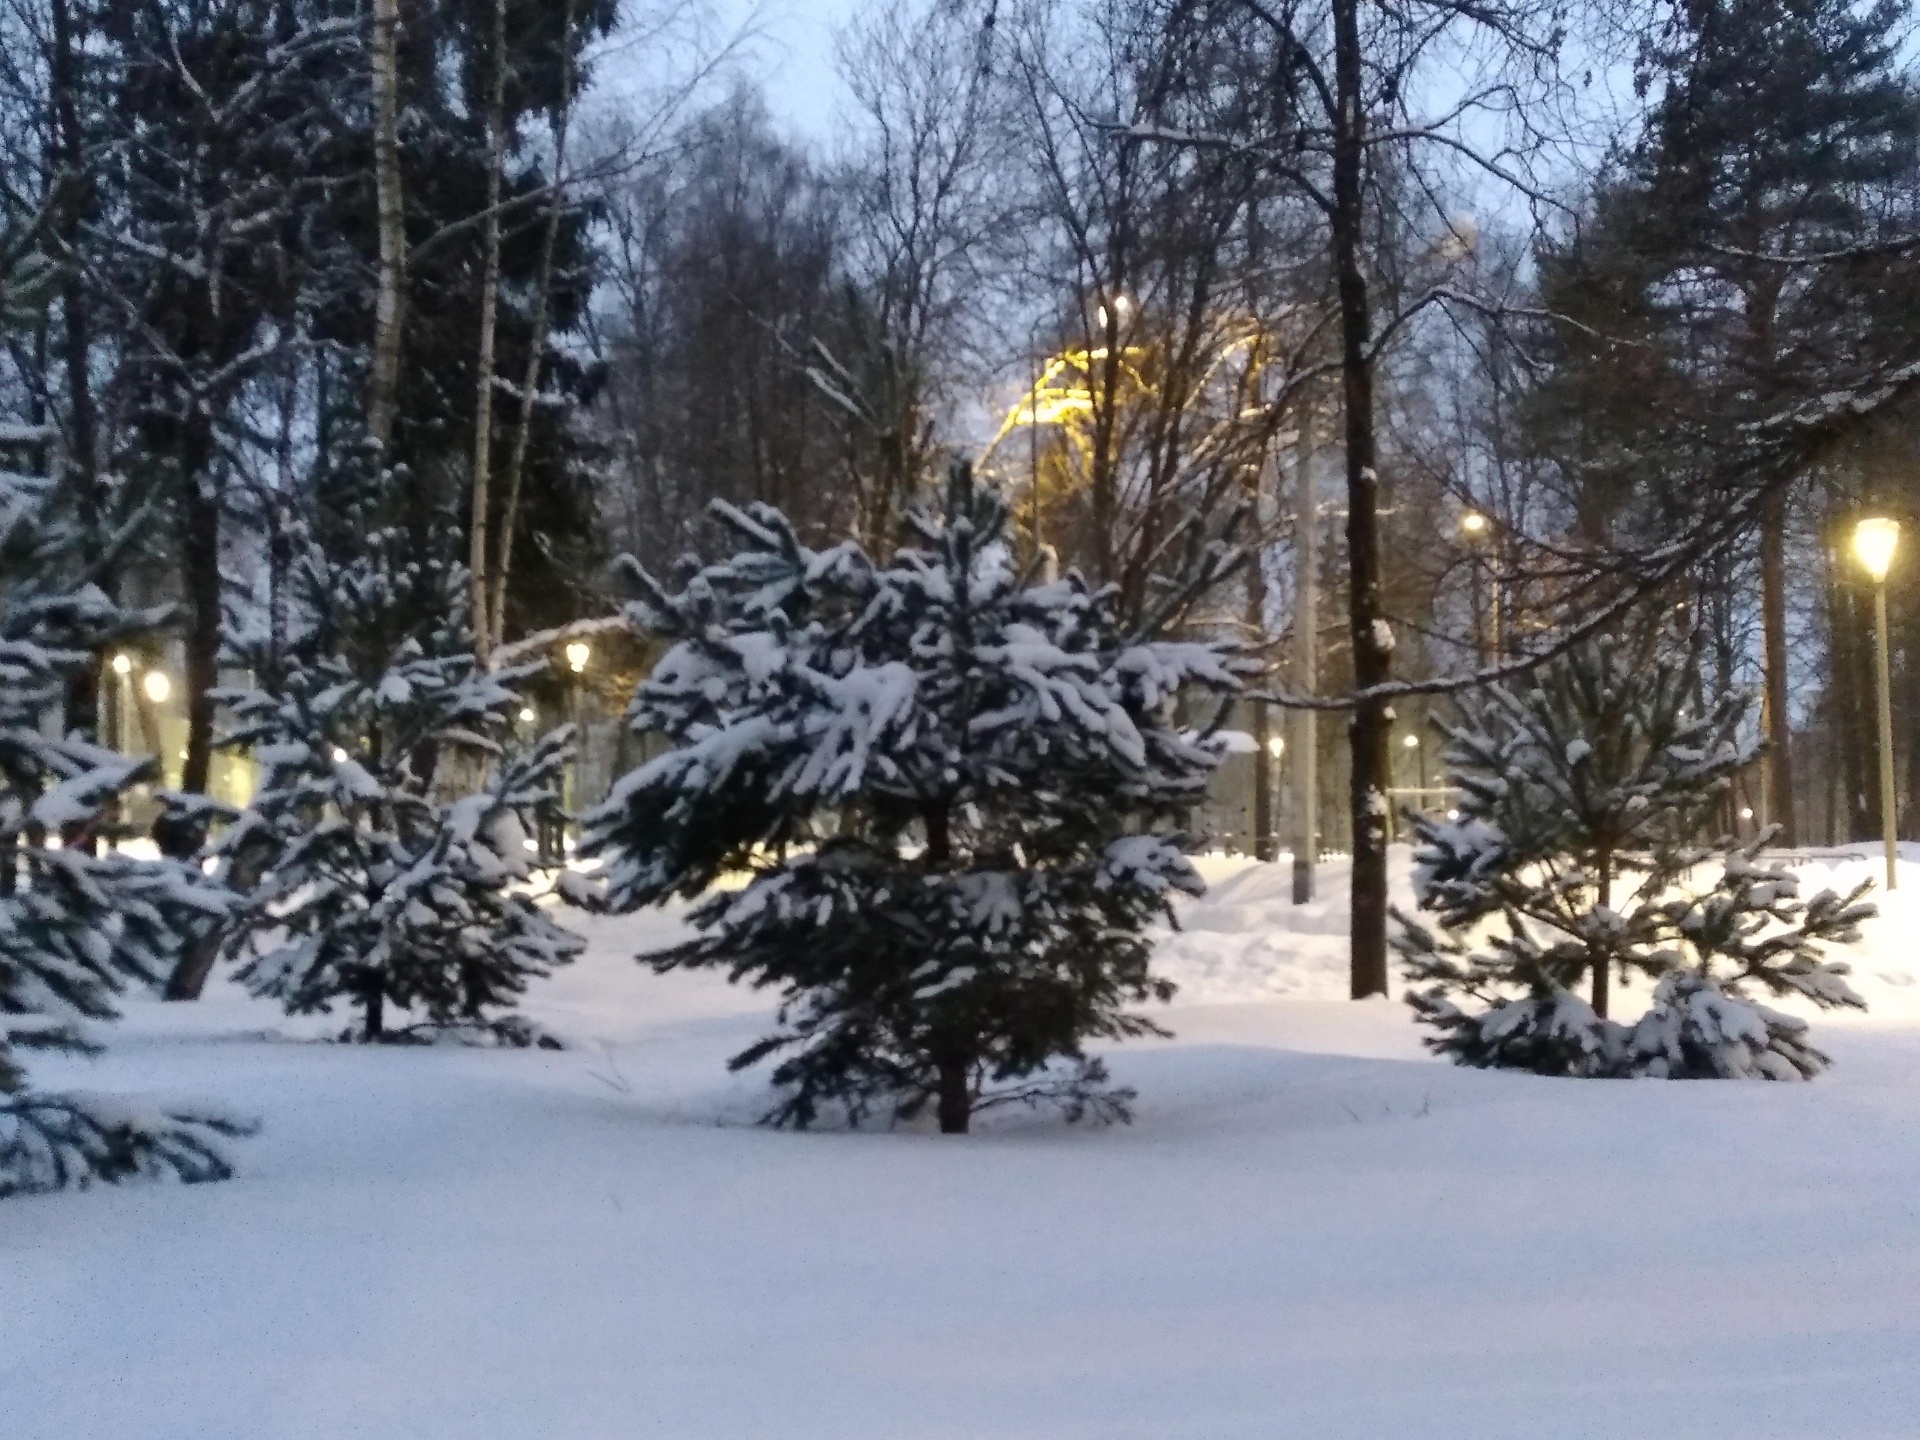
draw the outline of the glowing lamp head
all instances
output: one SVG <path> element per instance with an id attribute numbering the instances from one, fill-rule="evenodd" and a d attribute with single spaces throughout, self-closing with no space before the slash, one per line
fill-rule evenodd
<path id="1" fill-rule="evenodd" d="M 1740 820 L 1752 820 L 1754 816 L 1754 810 L 1750 807 L 1742 807 L 1739 813 Z"/>
<path id="2" fill-rule="evenodd" d="M 111 669 L 115 675 L 123 677 L 128 676 L 133 669 L 131 657 L 123 653 L 112 656 L 111 663 Z"/>
<path id="3" fill-rule="evenodd" d="M 1899 539 L 1900 526 L 1898 521 L 1882 517 L 1871 517 L 1860 520 L 1856 526 L 1853 539 L 1855 554 L 1876 584 L 1883 582 L 1889 572 Z"/>
<path id="4" fill-rule="evenodd" d="M 532 707 L 522 707 L 518 713 L 519 720 L 523 723 L 532 723 L 536 717 L 536 713 Z"/>
<path id="5" fill-rule="evenodd" d="M 565 657 L 570 668 L 576 674 L 584 672 L 591 655 L 590 645 L 583 641 L 574 641 L 566 645 L 564 651 Z"/>
<path id="6" fill-rule="evenodd" d="M 348 752 L 344 747 L 334 746 L 331 752 L 331 757 L 335 764 L 340 764 L 347 762 L 350 757 Z"/>
<path id="7" fill-rule="evenodd" d="M 1487 517 L 1475 511 L 1467 511 L 1462 515 L 1460 523 L 1463 531 L 1470 537 L 1476 538 L 1485 533 L 1488 524 Z"/>
<path id="8" fill-rule="evenodd" d="M 1275 736 L 1270 738 L 1267 743 L 1269 754 L 1276 758 L 1283 755 L 1285 747 L 1284 737 Z"/>
<path id="9" fill-rule="evenodd" d="M 1415 734 L 1409 734 L 1404 737 L 1403 744 L 1409 750 L 1418 748 L 1420 742 L 1419 737 Z"/>
<path id="10" fill-rule="evenodd" d="M 143 678 L 142 687 L 145 694 L 150 701 L 156 704 L 166 703 L 171 694 L 171 683 L 169 677 L 163 672 L 156 669 L 147 672 Z"/>

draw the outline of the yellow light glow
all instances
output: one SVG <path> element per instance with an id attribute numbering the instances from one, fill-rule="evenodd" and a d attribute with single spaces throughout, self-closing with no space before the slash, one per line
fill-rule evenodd
<path id="1" fill-rule="evenodd" d="M 1276 736 L 1269 739 L 1267 748 L 1272 756 L 1278 758 L 1284 753 L 1285 745 L 1284 738 Z"/>
<path id="2" fill-rule="evenodd" d="M 116 675 L 124 677 L 130 674 L 132 669 L 132 659 L 127 655 L 123 653 L 112 656 L 111 667 Z"/>
<path id="3" fill-rule="evenodd" d="M 1090 412 L 1094 406 L 1090 392 L 1083 390 L 1043 392 L 1022 408 L 1019 424 L 1049 425 L 1057 423 L 1066 416 Z"/>
<path id="4" fill-rule="evenodd" d="M 1478 512 L 1468 511 L 1461 518 L 1461 528 L 1471 535 L 1477 535 L 1485 531 L 1488 523 L 1486 517 Z"/>
<path id="5" fill-rule="evenodd" d="M 1406 748 L 1411 749 L 1417 748 L 1420 743 L 1418 736 L 1414 734 L 1407 734 L 1403 740 L 1403 744 Z"/>
<path id="6" fill-rule="evenodd" d="M 1882 517 L 1871 517 L 1859 521 L 1854 532 L 1854 549 L 1857 557 L 1876 584 L 1883 582 L 1889 572 L 1900 534 L 1900 522 Z"/>
<path id="7" fill-rule="evenodd" d="M 333 760 L 336 764 L 344 763 L 350 758 L 347 750 L 343 747 L 335 746 L 332 750 L 331 755 Z"/>
<path id="8" fill-rule="evenodd" d="M 171 695 L 171 683 L 169 678 L 164 672 L 157 670 L 149 670 L 143 678 L 142 687 L 147 698 L 155 704 L 165 703 Z"/>
<path id="9" fill-rule="evenodd" d="M 519 720 L 523 723 L 530 723 L 534 721 L 536 717 L 535 711 L 530 707 L 523 707 L 519 712 Z"/>
<path id="10" fill-rule="evenodd" d="M 571 670 L 575 673 L 582 673 L 586 667 L 591 655 L 590 645 L 582 641 L 573 641 L 566 646 L 564 653 Z"/>

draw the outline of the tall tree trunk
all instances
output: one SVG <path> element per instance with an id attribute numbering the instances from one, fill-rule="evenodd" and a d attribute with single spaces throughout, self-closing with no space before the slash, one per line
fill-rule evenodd
<path id="1" fill-rule="evenodd" d="M 1351 893 L 1351 995 L 1357 999 L 1387 992 L 1387 816 L 1389 708 L 1385 699 L 1367 693 L 1391 679 L 1391 639 L 1382 611 L 1370 298 L 1361 256 L 1364 242 L 1365 122 L 1359 0 L 1333 0 L 1337 109 L 1333 153 L 1332 257 L 1340 307 L 1348 504 L 1349 618 L 1357 700 L 1350 723 L 1353 842 Z"/>
<path id="2" fill-rule="evenodd" d="M 373 139 L 378 240 L 378 267 L 374 340 L 367 406 L 369 431 L 379 452 L 379 463 L 386 463 L 393 432 L 404 321 L 407 250 L 398 129 L 398 63 L 400 0 L 374 0 L 369 57 L 375 115 Z"/>
<path id="3" fill-rule="evenodd" d="M 190 458 L 199 461 L 184 473 L 182 567 L 187 602 L 186 631 L 184 638 L 188 737 L 180 788 L 187 793 L 204 795 L 208 789 L 215 711 L 221 620 L 221 504 L 218 490 L 207 471 L 211 448 L 211 434 L 195 437 Z M 196 420 L 196 431 L 208 423 Z"/>
<path id="4" fill-rule="evenodd" d="M 1767 789 L 1772 813 L 1765 818 L 1780 826 L 1779 841 L 1791 849 L 1799 844 L 1792 773 L 1785 588 L 1783 558 L 1786 523 L 1786 493 L 1777 485 L 1767 496 L 1761 520 L 1761 560 L 1767 735 Z"/>
<path id="5" fill-rule="evenodd" d="M 1269 750 L 1270 738 L 1269 707 L 1264 700 L 1251 701 L 1251 727 L 1254 746 L 1252 757 L 1253 792 L 1251 811 L 1251 852 L 1259 861 L 1273 861 L 1276 851 L 1273 809 L 1273 758 Z M 1264 656 L 1267 648 L 1267 591 L 1264 567 L 1264 546 L 1257 543 L 1247 573 L 1247 621 L 1251 642 L 1259 646 Z M 1250 472 L 1249 497 L 1255 536 L 1263 534 L 1259 510 L 1261 466 Z"/>
<path id="6" fill-rule="evenodd" d="M 936 1105 L 941 1133 L 968 1133 L 972 1107 L 971 1066 L 965 1053 L 955 1044 L 935 1044 L 932 1053 L 936 1074 Z M 952 863 L 951 808 L 947 801 L 934 801 L 922 806 L 922 820 L 926 835 L 924 858 L 929 866 L 944 868 Z"/>
<path id="7" fill-rule="evenodd" d="M 573 34 L 577 0 L 565 0 L 562 31 L 563 71 L 560 106 L 554 125 L 554 189 L 545 227 L 536 282 L 534 319 L 517 423 L 506 476 L 506 493 L 489 602 L 478 623 L 489 630 L 489 647 L 497 647 L 505 641 L 507 585 L 511 571 L 521 493 L 540 383 L 550 315 L 552 279 L 560 225 L 565 208 L 563 183 L 574 88 Z"/>
<path id="8" fill-rule="evenodd" d="M 1317 459 L 1313 395 L 1303 396 L 1297 450 L 1294 554 L 1296 581 L 1296 598 L 1293 622 L 1293 681 L 1297 694 L 1309 698 L 1318 692 L 1319 559 L 1318 554 L 1319 520 L 1316 475 Z M 1303 708 L 1292 713 L 1289 734 L 1292 753 L 1292 904 L 1300 905 L 1314 900 L 1319 828 L 1319 738 L 1316 712 Z"/>
<path id="9" fill-rule="evenodd" d="M 97 423 L 91 381 L 90 308 L 78 257 L 82 220 L 92 195 L 79 112 L 78 93 L 80 82 L 77 47 L 72 21 L 71 0 L 51 0 L 52 53 L 50 63 L 57 160 L 63 191 L 58 202 L 58 231 L 62 265 L 60 285 L 69 430 L 69 455 L 79 520 L 89 545 L 105 551 L 104 512 L 97 467 Z M 100 659 L 98 655 L 72 673 L 66 696 L 66 728 L 92 738 L 98 726 Z M 119 590 L 112 572 L 95 574 L 95 581 L 112 598 Z"/>
<path id="10" fill-rule="evenodd" d="M 1905 839 L 1920 839 L 1920 664 L 1915 664 L 1912 640 L 1915 630 L 1912 620 L 1899 627 L 1907 639 L 1902 649 L 1900 718 L 1906 729 L 1906 828 Z"/>
<path id="11" fill-rule="evenodd" d="M 488 164 L 473 469 L 470 532 L 470 604 L 477 656 L 485 665 L 491 652 L 489 618 L 489 533 L 493 397 L 501 259 L 501 231 L 500 208 L 504 165 L 507 57 L 506 44 L 506 0 L 494 0 L 492 33 L 493 69 L 487 116 Z"/>

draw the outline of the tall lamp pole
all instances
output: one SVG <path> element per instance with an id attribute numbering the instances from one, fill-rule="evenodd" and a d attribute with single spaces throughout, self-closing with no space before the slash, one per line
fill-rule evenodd
<path id="1" fill-rule="evenodd" d="M 570 769 L 570 783 L 565 807 L 570 811 L 577 811 L 582 807 L 583 765 L 585 746 L 585 734 L 583 724 L 583 676 L 591 655 L 591 647 L 584 641 L 576 640 L 565 645 L 564 653 L 573 677 L 572 686 L 572 719 L 575 731 L 573 760 Z"/>
<path id="2" fill-rule="evenodd" d="M 1860 519 L 1854 531 L 1854 551 L 1874 583 L 1878 692 L 1879 759 L 1882 820 L 1888 890 L 1897 888 L 1895 793 L 1890 696 L 1889 642 L 1885 584 L 1897 546 L 1900 528 L 1898 521 L 1882 517 Z"/>
<path id="3" fill-rule="evenodd" d="M 1473 552 L 1472 562 L 1475 638 L 1482 664 L 1498 663 L 1501 647 L 1499 573 L 1488 553 L 1494 541 L 1491 524 L 1486 516 L 1476 511 L 1467 511 L 1461 517 L 1460 526 Z M 1483 570 L 1488 580 L 1485 608 L 1486 625 L 1482 628 L 1482 610 L 1481 579 Z"/>

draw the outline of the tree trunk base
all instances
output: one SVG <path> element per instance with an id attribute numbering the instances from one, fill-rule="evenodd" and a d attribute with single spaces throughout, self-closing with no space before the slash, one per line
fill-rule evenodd
<path id="1" fill-rule="evenodd" d="M 973 1098 L 969 1081 L 969 1067 L 965 1063 L 945 1062 L 940 1065 L 937 1100 L 937 1113 L 940 1132 L 944 1134 L 965 1134 L 969 1132 Z"/>

